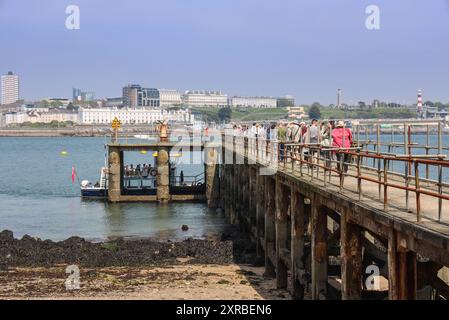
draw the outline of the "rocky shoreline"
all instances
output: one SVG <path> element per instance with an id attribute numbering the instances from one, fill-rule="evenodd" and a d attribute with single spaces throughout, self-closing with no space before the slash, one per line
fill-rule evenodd
<path id="1" fill-rule="evenodd" d="M 290 297 L 288 291 L 275 289 L 275 279 L 263 276 L 264 268 L 254 266 L 254 244 L 234 227 L 229 229 L 213 238 L 204 240 L 190 239 L 175 242 L 150 239 L 118 239 L 106 242 L 94 243 L 78 237 L 74 237 L 58 242 L 43 240 L 26 235 L 19 239 L 15 239 L 13 233 L 7 230 L 0 232 L 0 299 L 159 299 L 208 299 L 226 300 L 257 299 L 286 299 Z M 67 288 L 67 269 L 67 265 L 76 265 L 79 269 L 80 288 L 74 289 Z"/>
<path id="2" fill-rule="evenodd" d="M 0 232 L 0 269 L 5 270 L 9 267 L 45 267 L 63 264 L 74 264 L 87 267 L 132 266 L 148 266 L 171 265 L 179 263 L 179 258 L 187 258 L 190 264 L 229 264 L 237 261 L 251 264 L 254 257 L 252 245 L 249 240 L 240 237 L 239 232 L 232 231 L 222 234 L 216 239 L 209 240 L 191 239 L 177 242 L 169 241 L 162 242 L 149 239 L 141 239 L 125 240 L 121 238 L 107 242 L 93 243 L 79 237 L 72 237 L 63 241 L 57 242 L 49 240 L 43 240 L 26 235 L 19 239 L 14 238 L 13 232 L 7 230 Z"/>

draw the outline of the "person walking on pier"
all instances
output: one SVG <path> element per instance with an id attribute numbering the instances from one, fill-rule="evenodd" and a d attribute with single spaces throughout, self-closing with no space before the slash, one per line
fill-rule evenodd
<path id="1" fill-rule="evenodd" d="M 321 130 L 321 138 L 320 145 L 322 149 L 322 155 L 325 160 L 325 165 L 326 169 L 324 170 L 327 170 L 327 168 L 331 168 L 332 162 L 332 154 L 330 151 L 326 150 L 326 148 L 330 148 L 332 145 L 331 130 L 331 125 L 329 122 L 325 121 L 322 123 Z"/>
<path id="2" fill-rule="evenodd" d="M 332 145 L 333 147 L 343 149 L 348 149 L 352 146 L 353 140 L 352 132 L 350 128 L 345 128 L 345 123 L 342 121 L 338 121 L 335 128 L 332 132 L 332 141 L 333 139 Z M 343 170 L 346 174 L 348 170 L 348 163 L 350 162 L 351 158 L 349 154 L 336 151 L 338 152 L 336 153 L 337 159 L 337 166 L 338 170 Z M 343 168 L 341 168 L 340 163 L 343 159 Z M 342 150 L 340 151 L 346 151 Z"/>
<path id="3" fill-rule="evenodd" d="M 284 161 L 285 143 L 287 139 L 287 129 L 283 123 L 280 123 L 277 130 L 277 138 L 279 145 L 279 159 L 281 162 Z"/>
<path id="4" fill-rule="evenodd" d="M 311 145 L 309 149 L 309 155 L 311 164 L 312 162 L 311 168 L 314 168 L 313 163 L 314 165 L 317 161 L 318 150 L 316 148 L 319 143 L 320 133 L 319 129 L 317 125 L 318 124 L 318 120 L 316 119 L 312 119 L 311 123 L 308 129 L 307 139 L 307 143 Z"/>

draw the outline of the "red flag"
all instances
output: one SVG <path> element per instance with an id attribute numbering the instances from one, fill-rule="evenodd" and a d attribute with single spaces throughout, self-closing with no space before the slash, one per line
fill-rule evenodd
<path id="1" fill-rule="evenodd" d="M 72 167 L 72 177 L 71 175 L 72 181 L 72 185 L 75 181 L 76 173 L 75 167 Z"/>

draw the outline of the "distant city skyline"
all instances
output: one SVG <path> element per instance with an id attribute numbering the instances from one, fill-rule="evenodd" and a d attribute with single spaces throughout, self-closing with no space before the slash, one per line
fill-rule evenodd
<path id="1" fill-rule="evenodd" d="M 67 30 L 64 25 L 66 17 L 65 9 L 72 1 L 57 1 L 44 0 L 37 3 L 22 1 L 0 0 L 0 28 L 9 31 L 0 33 L 0 42 L 3 48 L 0 60 L 0 75 L 11 70 L 20 76 L 20 97 L 27 100 L 38 100 L 48 97 L 71 97 L 73 88 L 81 88 L 95 92 L 97 98 L 121 96 L 123 86 L 129 83 L 139 83 L 147 87 L 177 89 L 182 92 L 189 90 L 219 90 L 231 96 L 277 96 L 294 95 L 298 104 L 309 104 L 317 101 L 325 105 L 337 103 L 337 89 L 342 88 L 342 103 L 370 102 L 376 100 L 411 104 L 416 103 L 417 90 L 423 89 L 423 100 L 449 102 L 449 61 L 446 57 L 449 50 L 449 0 L 438 0 L 427 2 L 415 0 L 379 1 L 303 1 L 287 0 L 280 2 L 260 0 L 236 1 L 179 0 L 161 1 L 132 0 L 120 3 L 99 0 L 94 2 L 85 0 L 76 1 L 81 13 L 81 30 Z M 370 3 L 380 7 L 380 30 L 368 30 L 365 26 L 366 15 L 365 9 Z"/>

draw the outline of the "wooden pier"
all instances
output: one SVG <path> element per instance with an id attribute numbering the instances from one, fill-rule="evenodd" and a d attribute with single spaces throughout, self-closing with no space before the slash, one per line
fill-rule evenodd
<path id="1" fill-rule="evenodd" d="M 411 142 L 409 126 L 405 124 L 402 145 L 392 139 L 387 152 L 381 151 L 380 124 L 377 124 L 378 141 L 361 141 L 359 128 L 354 128 L 358 139 L 353 148 L 345 149 L 324 148 L 318 145 L 274 141 L 230 135 L 223 132 L 215 139 L 198 143 L 166 142 L 142 144 L 109 143 L 109 198 L 110 202 L 133 201 L 204 201 L 212 208 L 221 207 L 231 223 L 237 225 L 249 235 L 256 247 L 257 258 L 255 262 L 264 264 L 266 277 L 275 277 L 277 288 L 287 288 L 295 299 L 449 299 L 448 271 L 449 263 L 449 184 L 443 180 L 443 170 L 449 167 L 449 161 L 445 159 L 440 126 L 437 148 L 426 144 L 424 153 L 414 155 L 412 149 L 424 147 Z M 189 151 L 200 150 L 205 153 L 205 189 L 199 194 L 177 194 L 169 192 L 169 154 L 174 147 Z M 123 191 L 123 152 L 143 150 L 157 153 L 157 191 L 155 195 L 126 195 Z M 347 173 L 337 168 L 344 168 L 343 163 L 325 159 L 326 152 L 349 154 L 352 158 Z M 402 149 L 404 154 L 394 153 L 397 148 Z M 431 178 L 436 171 L 438 178 Z M 308 149 L 308 157 L 303 156 Z"/>
<path id="2" fill-rule="evenodd" d="M 325 164 L 319 156 L 314 162 L 303 157 L 302 148 L 314 149 L 313 145 L 284 144 L 281 151 L 279 143 L 242 137 L 223 139 L 222 159 L 231 159 L 220 164 L 219 169 L 221 206 L 231 222 L 239 225 L 250 234 L 257 247 L 258 260 L 265 264 L 266 276 L 276 277 L 277 288 L 288 288 L 295 299 L 449 299 L 446 268 L 449 264 L 449 223 L 448 189 L 437 182 L 428 180 L 423 182 L 417 169 L 424 166 L 447 167 L 449 162 L 445 160 L 428 160 L 417 157 L 395 157 L 361 151 L 363 146 L 356 151 L 333 151 L 354 153 L 350 169 L 345 173 Z M 388 161 L 404 162 L 410 169 L 406 177 L 391 171 Z M 367 159 L 375 159 L 375 169 L 364 165 Z M 378 161 L 384 164 L 384 168 L 376 166 Z M 317 145 L 317 156 L 322 150 Z"/>

